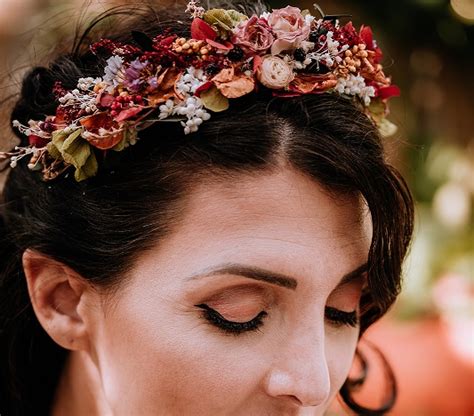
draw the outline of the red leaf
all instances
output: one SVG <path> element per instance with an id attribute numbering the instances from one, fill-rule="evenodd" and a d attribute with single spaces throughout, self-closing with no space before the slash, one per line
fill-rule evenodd
<path id="1" fill-rule="evenodd" d="M 29 144 L 34 146 L 38 148 L 45 147 L 48 143 L 50 140 L 45 139 L 40 137 L 36 135 L 30 135 L 28 136 L 29 142 Z"/>
<path id="2" fill-rule="evenodd" d="M 135 116 L 136 115 L 141 112 L 143 108 L 141 107 L 132 107 L 127 109 L 120 112 L 114 119 L 117 122 L 121 122 Z"/>
<path id="3" fill-rule="evenodd" d="M 191 25 L 191 35 L 193 39 L 200 40 L 207 40 L 209 39 L 214 40 L 217 38 L 217 34 L 215 30 L 207 23 L 203 19 L 195 18 Z"/>
<path id="4" fill-rule="evenodd" d="M 395 85 L 391 85 L 391 86 L 379 88 L 376 95 L 382 99 L 387 99 L 396 96 L 400 96 L 400 91 L 399 87 Z"/>
<path id="5" fill-rule="evenodd" d="M 372 50 L 374 49 L 373 40 L 373 36 L 372 29 L 368 26 L 364 26 L 362 25 L 360 30 L 359 35 L 363 42 L 367 45 L 368 49 Z"/>
<path id="6" fill-rule="evenodd" d="M 224 44 L 215 41 L 210 39 L 206 39 L 206 41 L 209 45 L 214 47 L 218 49 L 226 50 L 230 50 L 234 48 L 234 46 L 232 43 L 228 42 L 227 42 Z"/>
<path id="7" fill-rule="evenodd" d="M 174 41 L 176 39 L 176 35 L 172 35 L 170 36 L 169 36 L 160 41 L 160 45 L 167 46 L 171 45 Z"/>
<path id="8" fill-rule="evenodd" d="M 93 146 L 101 150 L 105 150 L 110 149 L 117 145 L 123 138 L 124 132 L 119 132 L 117 134 L 98 138 L 94 137 L 88 137 L 86 140 Z"/>
<path id="9" fill-rule="evenodd" d="M 213 82 L 209 81 L 207 81 L 199 87 L 197 88 L 194 94 L 195 96 L 199 97 L 202 92 L 206 91 L 212 87 L 214 85 Z"/>
<path id="10" fill-rule="evenodd" d="M 101 127 L 109 129 L 113 125 L 113 121 L 111 117 L 110 117 L 108 113 L 103 112 L 86 117 L 80 120 L 80 124 L 84 127 L 89 131 L 95 132 Z"/>

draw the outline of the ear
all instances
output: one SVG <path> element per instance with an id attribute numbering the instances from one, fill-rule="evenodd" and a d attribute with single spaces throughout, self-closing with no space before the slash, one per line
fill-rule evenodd
<path id="1" fill-rule="evenodd" d="M 87 350 L 89 346 L 89 334 L 84 314 L 87 309 L 83 305 L 87 300 L 91 291 L 91 285 L 84 279 L 70 268 L 38 252 L 29 249 L 24 252 L 22 257 L 23 267 L 27 282 L 28 290 L 34 311 L 41 325 L 54 341 L 64 348 L 71 350 Z"/>

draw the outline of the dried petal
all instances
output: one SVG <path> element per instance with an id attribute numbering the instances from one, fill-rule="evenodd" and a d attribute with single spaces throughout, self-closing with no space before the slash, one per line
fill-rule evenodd
<path id="1" fill-rule="evenodd" d="M 132 107 L 127 109 L 120 112 L 114 119 L 115 121 L 119 123 L 137 115 L 138 114 L 143 110 L 143 107 Z"/>
<path id="2" fill-rule="evenodd" d="M 317 92 L 323 92 L 329 90 L 337 85 L 337 80 L 334 74 L 329 73 L 322 75 L 312 75 L 298 74 L 295 78 L 290 85 L 290 90 L 305 94 Z"/>
<path id="3" fill-rule="evenodd" d="M 45 147 L 48 143 L 50 140 L 40 137 L 36 135 L 29 135 L 28 137 L 29 141 L 29 144 L 34 146 L 38 148 Z"/>
<path id="4" fill-rule="evenodd" d="M 215 85 L 209 89 L 202 92 L 200 98 L 204 106 L 208 109 L 215 112 L 219 112 L 227 110 L 229 107 L 229 101 L 219 90 Z"/>
<path id="5" fill-rule="evenodd" d="M 118 128 L 118 126 L 110 116 L 106 113 L 99 113 L 82 119 L 80 123 L 86 130 L 94 134 L 97 134 L 100 128 L 108 129 L 112 129 L 114 127 Z M 90 136 L 86 137 L 86 140 L 93 146 L 97 148 L 102 150 L 106 150 L 112 148 L 122 140 L 122 132 L 108 135 L 102 137 Z"/>
<path id="6" fill-rule="evenodd" d="M 218 49 L 225 50 L 230 50 L 234 48 L 234 45 L 231 43 L 226 41 L 225 43 L 219 42 L 217 42 L 211 39 L 206 39 L 206 40 L 209 45 Z"/>
<path id="7" fill-rule="evenodd" d="M 195 18 L 191 25 L 191 35 L 193 39 L 200 40 L 204 40 L 209 39 L 214 40 L 217 38 L 217 34 L 215 30 L 207 23 L 203 19 L 199 18 Z"/>
<path id="8" fill-rule="evenodd" d="M 237 76 L 231 81 L 226 83 L 222 83 L 216 86 L 226 98 L 238 98 L 249 93 L 253 91 L 255 87 L 255 82 L 253 78 L 243 75 Z"/>
<path id="9" fill-rule="evenodd" d="M 213 82 L 209 81 L 207 81 L 197 88 L 194 94 L 195 96 L 200 97 L 201 93 L 208 90 L 210 88 L 214 85 Z"/>
<path id="10" fill-rule="evenodd" d="M 93 146 L 101 150 L 106 150 L 110 149 L 120 142 L 122 138 L 123 133 L 121 132 L 113 135 L 109 135 L 101 137 L 87 137 L 86 140 Z"/>
<path id="11" fill-rule="evenodd" d="M 102 93 L 98 95 L 97 100 L 103 108 L 104 107 L 110 107 L 114 101 L 115 99 L 116 98 L 112 95 L 108 93 Z"/>
<path id="12" fill-rule="evenodd" d="M 226 68 L 221 70 L 217 75 L 212 78 L 212 81 L 216 83 L 221 83 L 228 82 L 232 80 L 234 75 L 234 69 L 235 68 L 231 67 L 230 68 Z"/>
<path id="13" fill-rule="evenodd" d="M 94 131 L 98 131 L 99 128 L 108 128 L 112 127 L 113 123 L 113 119 L 109 115 L 108 113 L 102 112 L 80 119 L 80 123 L 86 130 L 94 132 Z"/>
<path id="14" fill-rule="evenodd" d="M 400 96 L 400 91 L 399 87 L 395 85 L 390 85 L 392 86 L 382 87 L 378 89 L 377 90 L 377 96 L 382 99 L 387 99 L 396 96 Z"/>

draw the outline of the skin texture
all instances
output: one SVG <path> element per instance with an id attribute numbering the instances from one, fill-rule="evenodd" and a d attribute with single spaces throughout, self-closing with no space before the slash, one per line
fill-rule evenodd
<path id="1" fill-rule="evenodd" d="M 184 219 L 169 238 L 151 251 L 143 254 L 122 286 L 112 296 L 94 290 L 71 271 L 64 273 L 63 266 L 43 261 L 40 255 L 26 251 L 23 260 L 34 309 L 41 323 L 56 342 L 72 351 L 57 393 L 53 414 L 168 415 L 323 415 L 346 378 L 352 362 L 359 334 L 359 328 L 335 323 L 325 317 L 325 307 L 331 307 L 348 313 L 357 309 L 365 275 L 343 285 L 339 284 L 343 276 L 366 263 L 372 234 L 370 215 L 360 197 L 328 194 L 319 184 L 298 172 L 286 168 L 253 176 L 241 176 L 238 180 L 202 183 L 196 185 L 187 202 Z M 217 273 L 206 277 L 188 278 L 223 263 L 237 263 L 260 268 L 291 277 L 296 281 L 286 287 L 234 274 Z M 239 322 L 250 321 L 262 311 L 267 313 L 258 330 L 235 335 L 223 332 L 205 319 L 202 303 L 214 308 L 226 319 Z M 51 267 L 60 268 L 56 274 Z"/>

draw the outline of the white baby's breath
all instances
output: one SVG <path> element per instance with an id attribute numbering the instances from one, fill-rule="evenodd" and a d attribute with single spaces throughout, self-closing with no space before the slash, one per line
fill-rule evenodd
<path id="1" fill-rule="evenodd" d="M 159 119 L 163 120 L 174 115 L 183 116 L 187 117 L 187 121 L 180 121 L 186 135 L 197 131 L 200 125 L 205 121 L 209 120 L 211 116 L 204 107 L 200 98 L 193 95 L 196 91 L 203 83 L 207 82 L 207 78 L 203 70 L 190 67 L 186 71 L 180 78 L 176 84 L 176 88 L 179 93 L 185 97 L 183 101 L 175 102 L 172 100 L 167 100 L 164 104 L 159 107 L 160 112 Z"/>
<path id="2" fill-rule="evenodd" d="M 351 73 L 348 77 L 344 78 L 339 78 L 337 84 L 334 89 L 339 93 L 352 96 L 358 96 L 362 98 L 366 106 L 370 105 L 371 97 L 375 97 L 375 89 L 371 86 L 367 86 L 363 77 L 359 75 L 356 76 Z"/>

